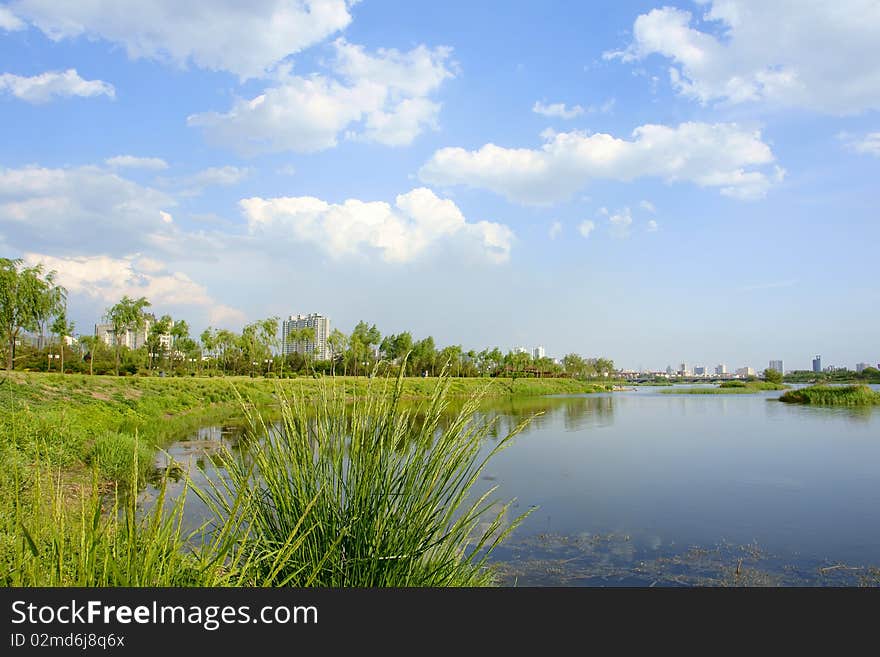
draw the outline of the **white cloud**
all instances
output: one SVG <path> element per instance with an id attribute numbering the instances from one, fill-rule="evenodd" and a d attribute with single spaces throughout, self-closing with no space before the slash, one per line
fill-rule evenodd
<path id="1" fill-rule="evenodd" d="M 579 226 L 579 231 L 584 238 L 588 238 L 593 231 L 595 230 L 596 226 L 595 222 L 591 220 L 584 220 Z"/>
<path id="2" fill-rule="evenodd" d="M 155 157 L 140 157 L 129 155 L 120 155 L 106 159 L 104 163 L 114 168 L 137 168 L 155 170 L 163 170 L 168 168 L 168 164 L 165 160 Z"/>
<path id="3" fill-rule="evenodd" d="M 276 169 L 276 171 L 279 175 L 292 176 L 296 175 L 297 172 L 295 167 L 291 165 L 286 165 Z"/>
<path id="4" fill-rule="evenodd" d="M 880 157 L 880 132 L 873 132 L 860 136 L 854 136 L 846 133 L 842 133 L 838 136 L 844 143 L 847 149 L 858 153 L 874 155 Z"/>
<path id="5" fill-rule="evenodd" d="M 500 147 L 490 143 L 475 151 L 458 148 L 439 149 L 419 171 L 420 178 L 427 183 L 444 186 L 461 184 L 474 188 L 488 189 L 521 203 L 544 204 L 568 199 L 594 179 L 626 181 L 644 177 L 657 177 L 669 182 L 690 182 L 699 186 L 718 188 L 722 194 L 741 199 L 758 199 L 765 195 L 774 180 L 763 169 L 775 160 L 771 150 L 762 140 L 760 132 L 742 128 L 736 124 L 711 124 L 690 122 L 673 127 L 649 124 L 635 128 L 629 141 L 602 133 L 589 134 L 584 132 L 548 133 L 541 149 L 515 149 Z"/>
<path id="6" fill-rule="evenodd" d="M 615 98 L 611 98 L 599 105 L 590 105 L 586 107 L 579 105 L 575 105 L 570 108 L 564 103 L 545 104 L 541 101 L 537 101 L 532 108 L 532 112 L 545 116 L 553 118 L 572 119 L 584 114 L 607 114 L 612 111 L 616 103 Z"/>
<path id="7" fill-rule="evenodd" d="M 29 166 L 17 169 L 0 169 L 0 236 L 10 245 L 26 250 L 49 246 L 68 251 L 86 248 L 94 252 L 109 249 L 137 250 L 138 246 L 168 235 L 169 227 L 161 215 L 176 204 L 174 199 L 159 191 L 139 185 L 114 173 L 92 166 L 62 169 L 54 169 Z"/>
<path id="8" fill-rule="evenodd" d="M 656 54 L 671 60 L 669 71 L 671 83 L 680 93 L 701 102 L 768 102 L 776 105 L 802 107 L 826 113 L 842 115 L 880 108 L 880 69 L 876 64 L 880 56 L 880 5 L 874 0 L 842 0 L 835 2 L 792 0 L 698 0 L 700 4 L 709 4 L 702 29 L 689 12 L 670 7 L 664 7 L 639 16 L 633 25 L 633 41 L 625 50 L 605 53 L 605 59 L 640 60 Z"/>
<path id="9" fill-rule="evenodd" d="M 16 15 L 31 22 L 55 41 L 83 36 L 91 39 L 100 38 L 124 46 L 129 57 L 157 59 L 184 66 L 190 63 L 209 70 L 228 71 L 242 78 L 258 77 L 286 57 L 318 43 L 347 26 L 351 20 L 347 0 L 254 0 L 247 2 L 228 0 L 206 3 L 181 2 L 177 0 L 77 0 L 73 3 L 54 0 L 16 0 L 11 5 Z"/>
<path id="10" fill-rule="evenodd" d="M 430 49 L 422 45 L 403 53 L 393 49 L 381 49 L 370 55 L 361 47 L 339 39 L 334 44 L 336 56 L 331 65 L 338 79 L 318 74 L 307 77 L 292 75 L 288 68 L 278 72 L 276 85 L 251 99 L 238 99 L 227 113 L 208 112 L 191 115 L 187 124 L 203 129 L 209 141 L 232 148 L 243 154 L 284 151 L 313 152 L 335 147 L 342 136 L 394 146 L 410 144 L 423 130 L 436 128 L 440 105 L 427 97 L 454 73 L 446 63 L 451 51 L 444 47 Z"/>
<path id="11" fill-rule="evenodd" d="M 379 251 L 383 260 L 390 263 L 411 262 L 433 244 L 444 240 L 457 239 L 475 249 L 489 262 L 500 263 L 508 260 L 514 235 L 506 225 L 482 221 L 469 224 L 453 201 L 439 198 L 430 189 L 418 188 L 396 197 L 394 206 L 384 202 L 366 202 L 352 198 L 340 204 L 332 204 L 313 197 L 247 198 L 240 202 L 251 235 L 273 240 L 311 243 L 336 258 Z"/>
<path id="12" fill-rule="evenodd" d="M 557 103 L 546 105 L 538 100 L 533 106 L 532 111 L 543 116 L 570 119 L 575 118 L 584 113 L 584 108 L 579 105 L 575 105 L 570 108 L 566 107 L 565 103 Z"/>
<path id="13" fill-rule="evenodd" d="M 647 222 L 647 231 L 650 232 L 657 232 L 659 229 L 659 225 L 657 221 L 652 219 Z"/>
<path id="14" fill-rule="evenodd" d="M 7 92 L 24 101 L 36 104 L 48 102 L 56 97 L 90 97 L 104 95 L 111 98 L 115 98 L 115 90 L 112 84 L 99 80 L 86 80 L 80 77 L 75 69 L 69 69 L 63 72 L 51 71 L 30 77 L 20 76 L 8 73 L 0 74 L 0 92 Z"/>
<path id="15" fill-rule="evenodd" d="M 252 171 L 248 168 L 243 168 L 227 165 L 222 167 L 211 167 L 203 170 L 193 176 L 191 180 L 195 184 L 201 186 L 209 186 L 213 185 L 228 186 L 236 184 L 247 178 Z"/>
<path id="16" fill-rule="evenodd" d="M 0 29 L 7 31 L 17 31 L 25 28 L 25 24 L 6 7 L 7 6 L 0 5 Z"/>
<path id="17" fill-rule="evenodd" d="M 656 208 L 653 203 L 647 200 L 643 200 L 638 204 L 641 208 L 651 213 L 656 213 Z"/>
<path id="18" fill-rule="evenodd" d="M 240 311 L 216 302 L 208 293 L 205 287 L 197 283 L 184 273 L 170 271 L 162 261 L 136 255 L 122 258 L 114 258 L 103 255 L 91 256 L 59 257 L 29 252 L 24 255 L 24 260 L 29 264 L 41 263 L 49 270 L 57 270 L 59 283 L 65 287 L 70 294 L 85 295 L 107 304 L 116 303 L 124 294 L 135 298 L 145 296 L 154 307 L 171 306 L 182 308 L 202 307 L 207 311 L 212 322 L 231 322 L 236 323 L 244 321 L 244 315 Z"/>
<path id="19" fill-rule="evenodd" d="M 549 235 L 550 239 L 554 239 L 561 234 L 562 230 L 563 230 L 563 226 L 561 222 L 557 220 L 553 222 L 549 230 Z"/>
<path id="20" fill-rule="evenodd" d="M 626 239 L 630 234 L 630 228 L 633 221 L 629 207 L 612 214 L 604 212 L 608 217 L 609 224 L 611 235 L 618 239 Z"/>

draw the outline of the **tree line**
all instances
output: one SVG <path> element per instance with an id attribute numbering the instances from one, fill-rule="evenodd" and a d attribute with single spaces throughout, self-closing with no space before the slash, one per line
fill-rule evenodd
<path id="1" fill-rule="evenodd" d="M 208 327 L 195 339 L 186 320 L 150 314 L 151 303 L 145 297 L 133 298 L 126 296 L 106 309 L 103 319 L 114 337 L 109 345 L 97 335 L 83 335 L 71 345 L 65 340 L 76 328 L 67 319 L 67 291 L 57 283 L 56 271 L 47 272 L 39 265 L 28 267 L 20 260 L 0 259 L 0 318 L 5 339 L 6 368 L 124 374 L 142 373 L 270 376 L 283 377 L 304 374 L 396 375 L 402 367 L 406 376 L 435 376 L 445 369 L 451 376 L 530 376 L 607 377 L 615 372 L 613 360 L 605 358 L 587 358 L 571 352 L 560 361 L 515 351 L 502 352 L 498 347 L 466 350 L 459 344 L 438 348 L 432 336 L 416 340 L 410 332 L 382 335 L 377 326 L 360 320 L 349 335 L 335 328 L 326 339 L 331 358 L 322 361 L 315 357 L 315 332 L 313 328 L 291 329 L 285 337 L 279 333 L 279 317 L 270 317 L 246 324 L 240 332 Z M 26 331 L 41 336 L 36 347 L 23 348 L 18 344 Z M 135 349 L 122 344 L 130 332 L 139 335 L 142 343 Z M 50 339 L 42 340 L 48 330 Z"/>

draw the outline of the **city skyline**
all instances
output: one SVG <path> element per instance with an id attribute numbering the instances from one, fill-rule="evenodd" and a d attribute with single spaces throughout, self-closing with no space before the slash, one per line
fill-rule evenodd
<path id="1" fill-rule="evenodd" d="M 181 7 L 169 2 L 117 0 L 113 13 L 96 3 L 46 3 L 18 0 L 0 4 L 0 131 L 0 254 L 55 269 L 70 293 L 70 319 L 87 328 L 123 295 L 145 296 L 163 312 L 186 318 L 196 336 L 205 327 L 237 329 L 256 318 L 287 317 L 291 307 L 320 309 L 347 333 L 361 319 L 388 333 L 406 332 L 465 347 L 543 345 L 554 358 L 570 352 L 612 358 L 619 368 L 660 370 L 685 360 L 713 369 L 723 359 L 734 369 L 781 359 L 788 369 L 809 369 L 817 352 L 830 366 L 877 362 L 880 294 L 873 272 L 880 235 L 875 190 L 880 171 L 879 12 L 857 1 L 801 6 L 785 40 L 768 39 L 764 29 L 790 21 L 785 5 L 734 0 L 580 3 L 448 2 L 434 13 L 414 3 L 321 1 L 323 20 L 304 3 L 270 0 L 255 6 Z"/>

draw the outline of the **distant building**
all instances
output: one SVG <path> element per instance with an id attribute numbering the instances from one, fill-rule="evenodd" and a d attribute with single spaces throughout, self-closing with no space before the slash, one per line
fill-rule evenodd
<path id="1" fill-rule="evenodd" d="M 821 355 L 816 355 L 812 362 L 812 370 L 814 373 L 818 373 L 822 371 L 821 360 Z"/>
<path id="2" fill-rule="evenodd" d="M 868 363 L 863 363 L 865 362 L 856 364 L 856 372 L 859 373 L 863 372 L 866 368 L 871 367 L 872 366 Z"/>
<path id="3" fill-rule="evenodd" d="M 285 356 L 294 353 L 298 353 L 302 355 L 309 355 L 316 360 L 329 360 L 331 356 L 328 340 L 330 333 L 330 322 L 329 318 L 318 313 L 304 314 L 290 315 L 288 319 L 283 321 L 282 328 L 282 352 Z M 291 335 L 293 331 L 309 328 L 314 330 L 314 339 L 306 341 L 297 340 Z"/>
<path id="4" fill-rule="evenodd" d="M 536 346 L 533 351 L 533 356 L 535 360 L 545 358 L 546 354 L 544 346 Z"/>
<path id="5" fill-rule="evenodd" d="M 679 369 L 678 373 L 682 376 L 687 376 L 689 373 L 686 363 L 681 363 Z"/>
<path id="6" fill-rule="evenodd" d="M 715 367 L 715 375 L 717 376 L 726 375 L 727 373 L 727 368 L 725 364 L 720 364 Z"/>
<path id="7" fill-rule="evenodd" d="M 513 348 L 513 353 L 516 354 L 528 354 L 530 353 L 528 349 L 524 347 L 520 346 Z"/>
<path id="8" fill-rule="evenodd" d="M 706 367 L 704 366 L 695 366 L 693 372 L 695 376 L 705 376 L 706 374 Z"/>
<path id="9" fill-rule="evenodd" d="M 135 350 L 140 348 L 146 344 L 151 329 L 156 320 L 154 315 L 147 315 L 141 328 L 128 329 L 119 338 L 119 344 L 130 349 Z M 117 338 L 110 323 L 95 324 L 95 336 L 107 345 L 111 347 L 115 347 L 117 343 Z M 172 344 L 172 336 L 166 333 L 159 336 L 160 345 L 165 349 L 170 349 Z"/>
<path id="10" fill-rule="evenodd" d="M 665 370 L 667 375 L 670 376 L 674 373 L 674 371 L 671 365 L 668 365 Z"/>
<path id="11" fill-rule="evenodd" d="M 741 377 L 753 376 L 755 375 L 755 371 L 753 367 L 745 366 L 747 367 L 738 368 L 736 371 L 736 376 L 743 376 Z"/>
<path id="12" fill-rule="evenodd" d="M 769 360 L 769 369 L 773 369 L 780 373 L 784 373 L 783 364 L 783 360 Z"/>

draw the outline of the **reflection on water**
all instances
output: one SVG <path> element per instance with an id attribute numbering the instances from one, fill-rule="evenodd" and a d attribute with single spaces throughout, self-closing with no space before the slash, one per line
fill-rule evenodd
<path id="1" fill-rule="evenodd" d="M 630 391 L 595 395 L 486 400 L 475 419 L 497 423 L 486 450 L 520 422 L 532 418 L 526 430 L 490 462 L 477 492 L 497 486 L 496 498 L 515 501 L 509 512 L 512 519 L 531 507 L 538 507 L 494 555 L 506 584 L 801 584 L 880 583 L 880 409 L 811 407 L 778 403 L 779 391 L 747 395 L 669 395 L 647 386 Z M 176 476 L 199 467 L 211 477 L 224 477 L 215 460 L 222 445 L 237 451 L 247 445 L 237 427 L 208 427 L 170 446 L 157 462 L 157 471 Z M 207 513 L 198 500 L 188 500 L 187 517 L 195 524 Z M 448 421 L 460 410 L 460 403 L 450 404 Z M 183 487 L 181 482 L 171 484 L 171 496 Z"/>

